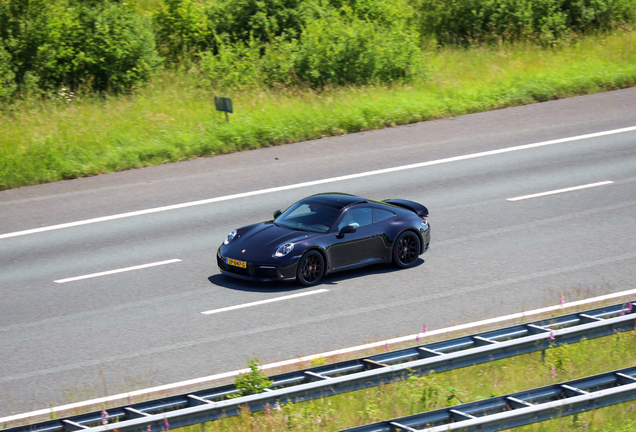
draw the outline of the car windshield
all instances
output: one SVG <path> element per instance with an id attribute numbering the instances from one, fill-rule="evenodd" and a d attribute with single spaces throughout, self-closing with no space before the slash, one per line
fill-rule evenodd
<path id="1" fill-rule="evenodd" d="M 328 231 L 335 222 L 340 213 L 337 209 L 314 203 L 300 202 L 293 205 L 289 208 L 276 219 L 274 223 L 280 226 L 292 229 L 324 233 Z"/>

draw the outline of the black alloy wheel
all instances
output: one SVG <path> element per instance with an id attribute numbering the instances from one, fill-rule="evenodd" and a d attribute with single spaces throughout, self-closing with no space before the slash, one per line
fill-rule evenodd
<path id="1" fill-rule="evenodd" d="M 317 284 L 324 274 L 325 269 L 324 260 L 321 254 L 317 251 L 307 251 L 300 259 L 297 270 L 297 281 L 303 285 L 308 286 Z"/>
<path id="2" fill-rule="evenodd" d="M 420 240 L 418 235 L 411 231 L 407 231 L 399 235 L 395 242 L 393 253 L 394 263 L 401 268 L 405 268 L 413 266 L 417 260 L 420 250 Z"/>

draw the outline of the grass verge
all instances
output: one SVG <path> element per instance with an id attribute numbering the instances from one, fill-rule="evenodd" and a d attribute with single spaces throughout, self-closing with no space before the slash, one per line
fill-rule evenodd
<path id="1" fill-rule="evenodd" d="M 374 86 L 337 88 L 318 92 L 300 89 L 256 90 L 224 95 L 232 97 L 235 113 L 228 124 L 223 115 L 214 110 L 213 91 L 199 85 L 196 74 L 167 72 L 144 89 L 132 95 L 101 98 L 88 95 L 74 95 L 62 89 L 59 100 L 26 99 L 6 108 L 0 117 L 0 190 L 99 174 L 323 137 L 386 127 L 627 87 L 636 85 L 636 32 L 632 31 L 605 36 L 590 37 L 560 48 L 544 49 L 531 45 L 501 46 L 488 48 L 446 49 L 425 56 L 430 72 L 426 81 L 391 87 Z"/>
<path id="2" fill-rule="evenodd" d="M 544 351 L 510 358 L 447 372 L 420 377 L 412 377 L 404 381 L 303 403 L 278 405 L 261 412 L 251 413 L 247 409 L 239 416 L 174 430 L 181 432 L 265 431 L 334 431 L 379 421 L 520 391 L 596 374 L 633 365 L 633 359 L 636 352 L 636 332 L 630 331 L 606 337 L 548 349 Z M 600 431 L 633 431 L 636 427 L 636 414 L 633 403 L 625 403 L 610 407 L 526 426 L 514 430 L 525 431 L 583 430 Z"/>

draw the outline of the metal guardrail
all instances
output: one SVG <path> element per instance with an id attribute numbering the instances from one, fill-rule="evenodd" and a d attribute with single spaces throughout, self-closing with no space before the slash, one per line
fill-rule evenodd
<path id="1" fill-rule="evenodd" d="M 476 431 L 485 432 L 512 428 L 592 410 L 636 399 L 636 366 L 593 376 L 465 404 L 450 407 L 343 430 L 342 432 L 411 432 Z"/>
<path id="2" fill-rule="evenodd" d="M 375 386 L 404 379 L 414 375 L 425 375 L 433 371 L 440 372 L 541 350 L 557 345 L 609 335 L 615 332 L 635 329 L 636 302 L 629 302 L 534 322 L 394 351 L 269 377 L 274 382 L 265 393 L 228 399 L 227 396 L 239 394 L 234 384 L 110 409 L 105 419 L 100 411 L 47 421 L 35 424 L 4 429 L 5 432 L 72 432 L 77 431 L 104 432 L 115 429 L 119 432 L 161 432 L 167 419 L 172 429 L 239 414 L 242 406 L 249 406 L 251 411 L 261 410 L 278 402 L 299 402 Z"/>

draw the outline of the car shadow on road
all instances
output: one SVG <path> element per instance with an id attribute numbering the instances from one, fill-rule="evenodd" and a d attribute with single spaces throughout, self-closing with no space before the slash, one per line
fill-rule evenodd
<path id="1" fill-rule="evenodd" d="M 274 281 L 266 282 L 250 281 L 234 278 L 220 274 L 216 274 L 208 277 L 209 282 L 217 286 L 224 288 L 241 291 L 269 293 L 274 292 L 290 292 L 308 288 L 293 281 Z M 339 272 L 324 276 L 320 283 L 314 287 L 323 287 L 331 285 L 336 285 L 340 282 L 365 276 L 398 272 L 403 270 L 391 264 L 378 264 L 371 266 Z M 416 268 L 425 263 L 424 259 L 420 258 L 411 268 Z"/>
<path id="2" fill-rule="evenodd" d="M 378 274 L 386 274 L 403 271 L 409 269 L 401 269 L 392 264 L 377 264 L 371 266 L 334 273 L 326 276 L 321 280 L 320 285 L 336 285 L 340 282 L 365 276 L 370 276 Z M 418 258 L 418 260 L 410 269 L 420 267 L 425 262 L 422 258 Z"/>
<path id="3" fill-rule="evenodd" d="M 209 282 L 216 286 L 239 291 L 268 293 L 275 292 L 288 292 L 307 288 L 298 284 L 294 281 L 272 281 L 268 282 L 250 281 L 234 278 L 220 274 L 216 274 L 208 277 Z"/>

